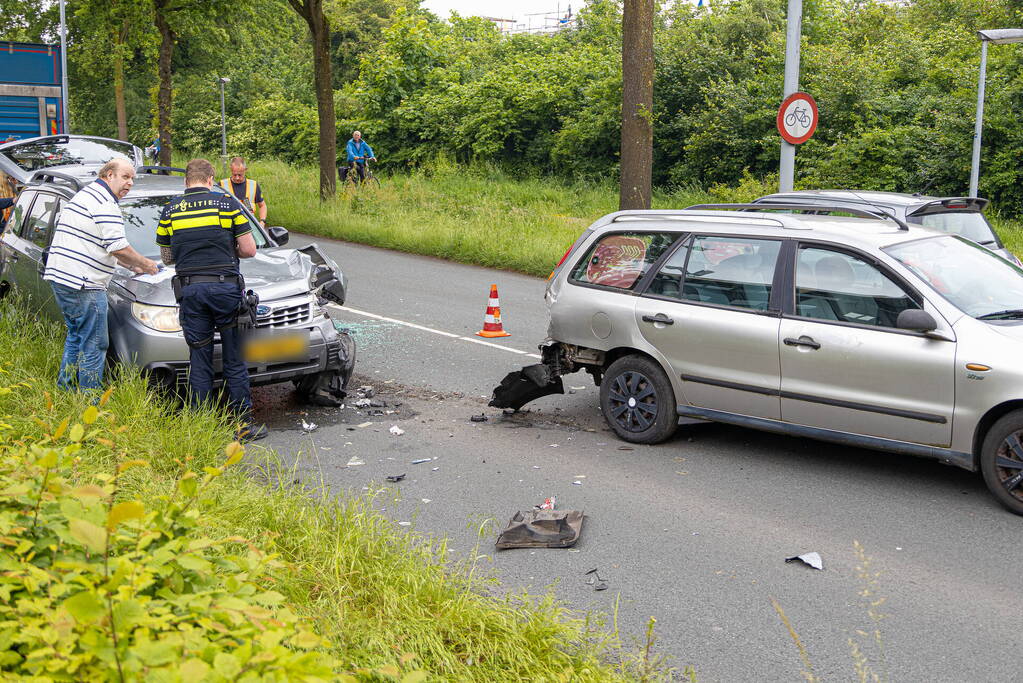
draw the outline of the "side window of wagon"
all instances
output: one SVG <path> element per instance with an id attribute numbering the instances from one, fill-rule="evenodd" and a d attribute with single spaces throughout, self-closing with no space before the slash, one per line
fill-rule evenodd
<path id="1" fill-rule="evenodd" d="M 22 224 L 30 206 L 36 194 L 35 192 L 23 192 L 12 209 L 5 227 L 6 231 L 21 235 Z"/>
<path id="2" fill-rule="evenodd" d="M 623 232 L 604 235 L 589 249 L 585 257 L 578 262 L 571 273 L 570 281 L 579 284 L 631 291 L 648 271 L 677 240 L 681 234 L 656 232 Z"/>
<path id="3" fill-rule="evenodd" d="M 42 248 L 46 248 L 49 244 L 51 228 L 59 206 L 58 196 L 47 193 L 40 193 L 35 201 L 29 214 L 22 235 L 25 239 L 30 241 Z"/>
<path id="4" fill-rule="evenodd" d="M 776 264 L 780 250 L 781 241 L 740 236 L 696 236 L 688 249 L 679 249 L 668 259 L 654 278 L 648 293 L 668 298 L 764 311 L 768 308 Z"/>

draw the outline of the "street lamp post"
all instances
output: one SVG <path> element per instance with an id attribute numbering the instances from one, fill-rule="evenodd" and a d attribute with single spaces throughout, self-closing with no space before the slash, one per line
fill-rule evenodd
<path id="1" fill-rule="evenodd" d="M 220 87 L 220 98 L 222 126 L 222 148 L 221 157 L 225 176 L 227 171 L 226 126 L 225 99 L 225 84 L 230 82 L 230 78 L 221 76 L 218 80 Z"/>
<path id="2" fill-rule="evenodd" d="M 977 31 L 982 44 L 978 86 L 978 95 L 973 143 L 969 196 L 974 197 L 978 195 L 979 174 L 985 91 L 987 55 L 988 43 L 1001 44 L 1023 42 L 1023 29 L 997 29 Z"/>
<path id="3" fill-rule="evenodd" d="M 66 134 L 70 133 L 70 128 L 68 118 L 68 86 L 67 63 L 66 28 L 65 13 L 65 4 L 64 0 L 60 0 L 59 5 L 60 35 L 61 57 L 61 111 L 63 122 L 63 129 L 62 133 Z M 46 135 L 44 130 L 40 133 Z"/>

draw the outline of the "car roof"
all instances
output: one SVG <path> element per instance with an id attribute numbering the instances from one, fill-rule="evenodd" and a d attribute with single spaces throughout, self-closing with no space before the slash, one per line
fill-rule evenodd
<path id="1" fill-rule="evenodd" d="M 824 190 L 802 190 L 776 193 L 759 198 L 755 201 L 786 199 L 810 199 L 833 200 L 845 200 L 854 202 L 906 207 L 946 199 L 947 197 L 880 191 L 861 191 L 826 189 Z"/>
<path id="2" fill-rule="evenodd" d="M 642 229 L 708 233 L 726 235 L 730 234 L 823 241 L 870 251 L 917 239 L 938 237 L 942 234 L 910 224 L 906 230 L 891 220 L 835 216 L 829 215 L 762 213 L 747 211 L 713 210 L 670 210 L 666 211 L 624 211 L 611 214 L 600 219 L 590 228 L 604 232 Z"/>

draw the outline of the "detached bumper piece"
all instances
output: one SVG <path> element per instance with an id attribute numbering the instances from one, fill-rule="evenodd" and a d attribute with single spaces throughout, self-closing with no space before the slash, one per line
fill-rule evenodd
<path id="1" fill-rule="evenodd" d="M 520 370 L 509 373 L 493 391 L 493 396 L 488 405 L 498 408 L 507 408 L 518 410 L 527 403 L 544 396 L 555 394 L 564 394 L 564 386 L 561 376 L 553 376 L 551 369 L 548 365 L 542 363 L 524 367 Z"/>
<path id="2" fill-rule="evenodd" d="M 347 394 L 346 389 L 354 369 L 355 357 L 355 342 L 347 332 L 339 331 L 337 340 L 328 343 L 327 358 L 327 369 L 323 372 L 302 377 L 296 384 L 296 388 L 307 403 L 320 406 L 337 407 L 341 405 Z"/>
<path id="3" fill-rule="evenodd" d="M 581 510 L 557 510 L 536 509 L 526 512 L 518 512 L 513 516 L 508 525 L 501 533 L 496 543 L 496 549 L 523 548 L 566 548 L 575 545 L 581 533 L 584 515 Z"/>

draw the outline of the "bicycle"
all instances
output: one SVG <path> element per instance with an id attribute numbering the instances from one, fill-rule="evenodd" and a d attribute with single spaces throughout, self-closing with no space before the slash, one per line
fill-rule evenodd
<path id="1" fill-rule="evenodd" d="M 793 112 L 788 114 L 785 119 L 785 125 L 792 126 L 798 122 L 803 128 L 808 128 L 811 122 L 811 118 L 806 108 L 802 108 L 796 107 Z"/>
<path id="2" fill-rule="evenodd" d="M 380 184 L 379 180 L 374 176 L 369 163 L 370 159 L 363 157 L 355 157 L 355 159 L 346 165 L 339 165 L 338 170 L 339 178 L 342 184 L 347 188 L 351 187 L 353 188 L 357 185 L 367 185 L 371 187 L 378 188 Z M 355 168 L 356 164 L 360 160 L 364 161 L 364 176 L 360 180 L 360 175 Z"/>

